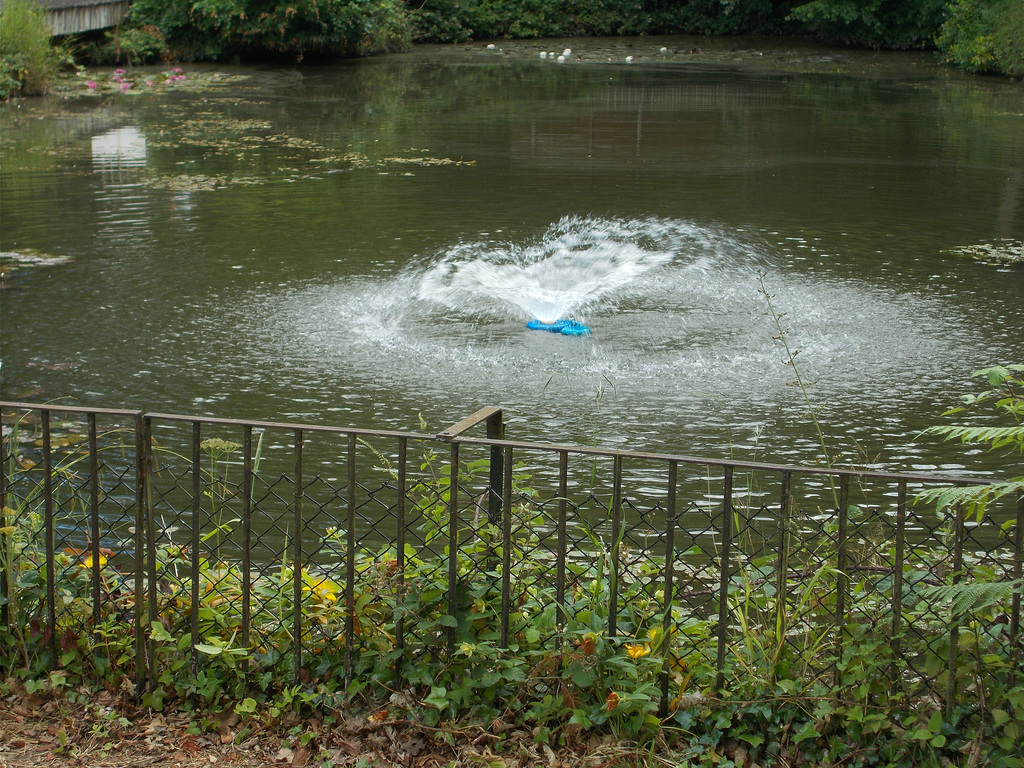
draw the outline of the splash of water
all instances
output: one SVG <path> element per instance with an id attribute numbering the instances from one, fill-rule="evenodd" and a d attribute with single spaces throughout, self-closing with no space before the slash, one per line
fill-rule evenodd
<path id="1" fill-rule="evenodd" d="M 512 315 L 525 319 L 538 319 L 547 323 L 575 317 L 598 304 L 616 300 L 637 289 L 639 279 L 670 263 L 679 255 L 678 238 L 666 238 L 668 228 L 678 230 L 679 226 L 656 220 L 626 221 L 568 217 L 559 222 L 534 243 L 522 245 L 481 242 L 457 245 L 449 249 L 423 271 L 416 290 L 417 299 L 468 315 Z"/>

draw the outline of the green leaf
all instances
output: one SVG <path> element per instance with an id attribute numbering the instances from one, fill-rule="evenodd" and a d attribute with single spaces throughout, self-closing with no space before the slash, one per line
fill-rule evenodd
<path id="1" fill-rule="evenodd" d="M 203 643 L 198 643 L 194 646 L 197 651 L 213 656 L 221 655 L 228 650 L 224 647 L 217 646 Z"/>
<path id="2" fill-rule="evenodd" d="M 449 702 L 447 697 L 448 691 L 444 686 L 432 686 L 430 695 L 424 699 L 424 703 L 439 709 L 443 709 L 447 707 Z"/>
<path id="3" fill-rule="evenodd" d="M 151 621 L 151 637 L 158 642 L 173 642 L 174 638 L 160 621 Z"/>
<path id="4" fill-rule="evenodd" d="M 458 626 L 457 618 L 449 614 L 445 614 L 439 618 L 438 623 L 444 626 L 454 628 Z"/>
<path id="5" fill-rule="evenodd" d="M 808 723 L 794 736 L 794 743 L 798 744 L 803 741 L 809 739 L 814 739 L 820 736 L 820 733 L 818 732 L 814 723 Z"/>
<path id="6" fill-rule="evenodd" d="M 250 697 L 247 697 L 237 704 L 234 709 L 236 713 L 241 715 L 246 714 L 251 714 L 256 711 L 257 705 L 256 700 Z"/>
<path id="7" fill-rule="evenodd" d="M 930 733 L 935 734 L 939 733 L 941 729 L 943 720 L 941 711 L 936 711 L 931 717 L 928 722 L 927 727 Z"/>

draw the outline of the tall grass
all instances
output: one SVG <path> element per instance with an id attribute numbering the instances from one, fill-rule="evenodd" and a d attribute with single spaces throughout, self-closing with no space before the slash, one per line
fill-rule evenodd
<path id="1" fill-rule="evenodd" d="M 47 11 L 31 0 L 5 0 L 0 11 L 0 98 L 7 99 L 19 95 L 36 95 L 44 93 L 64 58 L 63 52 L 51 42 L 51 31 Z"/>

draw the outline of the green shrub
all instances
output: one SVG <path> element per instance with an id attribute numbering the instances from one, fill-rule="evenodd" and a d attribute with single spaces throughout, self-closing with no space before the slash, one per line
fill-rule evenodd
<path id="1" fill-rule="evenodd" d="M 794 8 L 789 18 L 803 23 L 808 31 L 827 41 L 853 45 L 881 48 L 905 48 L 920 47 L 931 43 L 943 20 L 946 8 L 946 0 L 814 0 Z"/>
<path id="2" fill-rule="evenodd" d="M 988 72 L 1004 74 L 1019 78 L 1024 77 L 1024 4 L 1016 0 L 957 0 L 951 5 L 949 16 L 943 25 L 936 42 L 946 61 L 971 72 Z"/>
<path id="3" fill-rule="evenodd" d="M 376 53 L 404 49 L 409 40 L 404 10 L 398 0 L 299 0 L 293 3 L 280 3 L 275 0 L 137 0 L 132 9 L 132 25 L 140 28 L 151 27 L 162 33 L 169 57 L 186 60 L 213 60 L 229 58 L 275 58 L 295 60 Z"/>
<path id="4" fill-rule="evenodd" d="M 791 3 L 766 0 L 696 0 L 683 4 L 662 0 L 599 0 L 592 2 L 573 0 L 513 0 L 507 3 L 496 0 L 408 0 L 407 5 L 415 40 L 439 42 L 459 42 L 471 39 L 518 38 L 606 35 L 634 35 L 671 33 L 714 34 L 767 33 L 781 31 L 785 23 L 783 18 Z"/>
<path id="5" fill-rule="evenodd" d="M 165 42 L 162 34 L 158 28 L 151 24 L 140 28 L 125 28 L 119 27 L 106 33 L 105 44 L 96 51 L 95 58 L 105 63 L 116 64 L 123 64 L 130 67 L 147 63 L 159 59 L 165 51 Z"/>
<path id="6" fill-rule="evenodd" d="M 5 0 L 0 13 L 0 98 L 6 99 L 18 94 L 33 95 L 44 93 L 64 58 L 63 53 L 52 45 L 47 12 L 31 0 Z"/>

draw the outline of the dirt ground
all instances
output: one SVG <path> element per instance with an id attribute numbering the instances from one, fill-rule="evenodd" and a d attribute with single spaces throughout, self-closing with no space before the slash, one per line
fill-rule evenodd
<path id="1" fill-rule="evenodd" d="M 109 692 L 86 696 L 43 696 L 21 692 L 0 698 L 0 768 L 35 768 L 39 766 L 105 768 L 156 766 L 163 768 L 276 768 L 318 766 L 325 768 L 521 768 L 543 766 L 550 768 L 594 768 L 638 766 L 676 766 L 676 761 L 644 751 L 643 756 L 625 744 L 613 744 L 606 738 L 583 736 L 575 749 L 556 752 L 544 745 L 538 745 L 530 733 L 515 731 L 500 734 L 502 723 L 494 723 L 492 728 L 432 729 L 416 723 L 337 716 L 337 723 L 282 717 L 273 727 L 244 720 L 234 713 L 217 718 L 206 718 L 188 713 L 158 713 L 120 701 Z"/>

